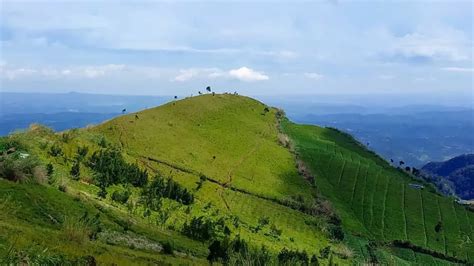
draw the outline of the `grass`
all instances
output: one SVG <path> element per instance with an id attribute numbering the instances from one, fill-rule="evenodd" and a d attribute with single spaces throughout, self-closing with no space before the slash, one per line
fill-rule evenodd
<path id="1" fill-rule="evenodd" d="M 474 258 L 474 244 L 466 240 L 466 236 L 472 236 L 472 221 L 474 213 L 457 204 L 450 198 L 444 197 L 432 191 L 429 186 L 422 190 L 413 189 L 408 184 L 417 182 L 408 175 L 399 170 L 392 167 L 385 161 L 375 154 L 364 147 L 347 134 L 331 129 L 313 126 L 297 125 L 285 120 L 282 124 L 282 129 L 292 139 L 299 158 L 304 161 L 316 177 L 316 184 L 322 194 L 337 204 L 337 211 L 341 214 L 343 223 L 346 229 L 356 234 L 382 242 L 389 242 L 395 240 L 408 240 L 416 245 L 439 252 L 451 257 L 472 262 Z M 438 222 L 442 222 L 443 228 L 440 233 L 435 232 L 434 228 Z"/>
<path id="2" fill-rule="evenodd" d="M 231 95 L 203 95 L 170 103 L 137 113 L 120 116 L 95 127 L 56 133 L 36 125 L 29 130 L 8 137 L 24 144 L 27 151 L 45 164 L 53 163 L 54 173 L 48 184 L 18 184 L 0 180 L 0 230 L 7 233 L 0 235 L 0 255 L 31 253 L 30 258 L 41 256 L 51 259 L 79 260 L 91 253 L 99 264 L 178 264 L 195 265 L 206 264 L 209 243 L 193 240 L 181 234 L 182 226 L 194 217 L 203 216 L 214 219 L 223 219 L 231 231 L 231 237 L 239 236 L 257 250 L 263 245 L 274 255 L 284 248 L 305 251 L 311 256 L 329 245 L 334 252 L 333 262 L 342 265 L 364 262 L 371 256 L 367 246 L 374 239 L 380 246 L 375 250 L 382 263 L 402 265 L 415 261 L 422 263 L 440 263 L 432 257 L 404 250 L 399 254 L 386 244 L 393 240 L 409 240 L 417 245 L 461 259 L 472 260 L 474 247 L 465 235 L 474 239 L 474 216 L 451 200 L 426 190 L 420 191 L 411 189 L 408 185 L 412 180 L 345 134 L 335 130 L 309 126 L 299 126 L 283 121 L 283 129 L 293 141 L 285 148 L 286 136 L 281 134 L 276 109 L 270 108 L 268 112 L 265 105 L 250 98 Z M 156 174 L 171 178 L 194 194 L 195 200 L 192 205 L 186 206 L 169 199 L 163 200 L 160 211 L 149 211 L 139 203 L 140 189 L 130 187 L 131 196 L 126 204 L 115 203 L 109 196 L 124 188 L 120 185 L 109 186 L 106 199 L 98 199 L 99 188 L 94 185 L 94 172 L 81 161 L 79 181 L 70 178 L 71 167 L 77 159 L 77 149 L 86 146 L 90 150 L 83 160 L 104 146 L 120 149 L 126 160 L 148 170 L 151 177 Z M 315 205 L 328 198 L 342 221 L 346 235 L 344 242 L 330 240 L 327 218 L 323 215 L 310 215 L 294 207 Z M 91 238 L 91 224 L 78 219 L 86 212 L 93 216 L 99 213 L 101 229 L 96 239 Z M 309 182 L 297 171 L 308 167 L 314 177 L 315 185 Z M 171 255 L 159 251 L 163 245 L 172 243 L 174 251 Z M 443 223 L 443 230 L 438 233 L 432 231 L 439 220 Z M 59 148 L 61 153 L 55 157 L 51 155 L 51 147 Z M 66 192 L 59 192 L 58 185 L 66 186 Z M 329 259 L 319 259 L 324 265 Z"/>
<path id="3" fill-rule="evenodd" d="M 316 198 L 316 190 L 298 173 L 293 154 L 279 143 L 276 110 L 264 111 L 266 105 L 249 98 L 230 95 L 204 95 L 170 103 L 134 114 L 124 115 L 92 128 L 72 130 L 60 133 L 54 133 L 37 126 L 27 131 L 10 136 L 26 144 L 28 152 L 37 156 L 44 164 L 51 162 L 54 166 L 54 181 L 51 185 L 37 186 L 36 198 L 52 192 L 57 200 L 46 198 L 34 205 L 27 197 L 21 199 L 24 206 L 15 208 L 17 217 L 30 217 L 24 224 L 32 233 L 24 235 L 25 240 L 41 241 L 41 236 L 33 229 L 43 225 L 54 233 L 52 238 L 62 244 L 56 251 L 69 256 L 81 256 L 87 251 L 71 248 L 79 243 L 90 250 L 104 249 L 108 252 L 94 252 L 94 257 L 104 263 L 130 264 L 114 254 L 120 250 L 146 261 L 177 261 L 181 258 L 164 254 L 153 256 L 151 251 L 134 249 L 115 239 L 128 239 L 124 237 L 112 237 L 91 241 L 84 237 L 88 232 L 88 227 L 77 224 L 77 218 L 85 211 L 99 213 L 106 232 L 132 233 L 158 244 L 172 242 L 178 253 L 188 254 L 181 262 L 188 264 L 200 264 L 207 255 L 207 244 L 187 238 L 180 233 L 184 223 L 195 216 L 205 216 L 225 219 L 232 231 L 232 237 L 239 235 L 254 247 L 259 249 L 263 244 L 275 255 L 284 247 L 299 250 L 305 250 L 311 255 L 329 245 L 339 249 L 339 243 L 332 242 L 325 231 L 326 222 L 320 217 L 314 217 L 287 206 L 282 202 L 295 201 L 296 197 L 309 204 Z M 102 200 L 97 197 L 98 186 L 86 184 L 93 180 L 94 173 L 84 163 L 80 163 L 80 180 L 75 181 L 70 178 L 70 170 L 80 147 L 87 146 L 89 150 L 85 160 L 100 147 L 104 135 L 107 146 L 119 148 L 126 160 L 148 170 L 151 175 L 158 174 L 171 178 L 194 193 L 196 202 L 188 208 L 170 200 L 164 200 L 161 212 L 152 212 L 144 218 L 145 209 L 137 203 L 140 191 L 132 188 L 129 203 L 121 204 L 112 201 L 109 196 L 121 186 L 112 186 L 107 189 L 108 197 Z M 17 184 L 4 183 L 11 190 L 12 197 L 20 197 L 33 187 L 22 187 Z M 49 150 L 54 146 L 60 148 L 62 152 L 60 156 L 51 156 Z M 42 216 L 44 211 L 60 222 L 52 224 Z M 345 259 L 335 256 L 333 261 L 342 264 L 350 263 L 351 259 Z M 256 229 L 263 217 L 268 218 L 269 224 Z M 67 193 L 60 192 L 57 188 L 60 183 L 67 187 Z M 11 234 L 6 241 L 10 244 L 16 242 Z M 232 223 L 237 217 L 238 227 Z M 5 226 L 11 226 L 10 222 L 5 222 Z M 167 212 L 166 218 L 162 212 Z"/>

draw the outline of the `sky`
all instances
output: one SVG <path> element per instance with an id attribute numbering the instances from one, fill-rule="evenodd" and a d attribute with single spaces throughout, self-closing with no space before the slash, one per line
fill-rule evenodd
<path id="1" fill-rule="evenodd" d="M 473 1 L 248 1 L 167 1 L 43 1 L 1 0 L 0 5 L 0 67 L 1 91 L 18 92 L 79 92 L 112 94 L 189 95 L 210 86 L 216 90 L 252 95 L 382 94 L 461 95 L 473 98 Z"/>

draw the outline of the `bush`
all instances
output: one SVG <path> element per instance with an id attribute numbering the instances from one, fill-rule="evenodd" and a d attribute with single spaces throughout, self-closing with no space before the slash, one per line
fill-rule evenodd
<path id="1" fill-rule="evenodd" d="M 221 260 L 226 263 L 229 259 L 229 244 L 227 239 L 223 240 L 225 241 L 214 240 L 210 245 L 208 249 L 209 249 L 209 254 L 207 257 L 207 261 L 208 259 L 211 263 L 217 261 Z"/>
<path id="2" fill-rule="evenodd" d="M 348 247 L 349 246 L 343 245 L 342 246 L 338 248 L 337 253 L 341 258 L 346 259 L 352 258 L 354 254 L 353 250 Z"/>
<path id="3" fill-rule="evenodd" d="M 63 192 L 67 192 L 67 186 L 63 184 L 60 184 L 58 187 L 59 191 Z"/>
<path id="4" fill-rule="evenodd" d="M 187 236 L 197 240 L 204 241 L 219 238 L 224 235 L 224 231 L 226 227 L 223 218 L 216 221 L 210 219 L 203 216 L 193 217 L 190 222 L 185 223 L 182 230 L 182 233 Z"/>
<path id="5" fill-rule="evenodd" d="M 63 154 L 63 152 L 60 146 L 59 146 L 55 144 L 56 145 L 51 146 L 50 151 L 49 149 L 49 154 L 54 157 L 57 157 Z"/>
<path id="6" fill-rule="evenodd" d="M 81 244 L 89 240 L 93 240 L 97 239 L 97 234 L 101 231 L 101 227 L 99 218 L 99 214 L 91 217 L 88 213 L 89 212 L 85 212 L 80 218 L 76 218 L 66 217 L 63 222 L 62 230 L 61 230 L 63 238 L 68 241 L 77 242 L 75 243 Z"/>
<path id="7" fill-rule="evenodd" d="M 20 157 L 19 153 L 14 153 L 6 155 L 0 156 L 0 178 L 6 179 L 11 181 L 20 182 L 26 182 L 30 181 L 37 182 L 43 182 L 46 178 L 46 174 L 44 168 L 40 166 L 39 161 L 33 156 L 29 156 L 25 158 Z"/>
<path id="8" fill-rule="evenodd" d="M 49 162 L 46 166 L 47 175 L 50 176 L 52 176 L 54 172 L 54 168 L 52 164 L 50 163 Z"/>
<path id="9" fill-rule="evenodd" d="M 280 264 L 287 265 L 293 265 L 298 264 L 307 265 L 309 261 L 308 255 L 305 251 L 299 252 L 301 251 L 296 251 L 290 250 L 283 248 L 278 255 L 278 260 Z"/>
<path id="10" fill-rule="evenodd" d="M 79 181 L 80 175 L 80 164 L 78 160 L 76 160 L 73 165 L 70 171 L 70 173 L 72 177 L 72 179 L 77 181 L 78 179 Z"/>
<path id="11" fill-rule="evenodd" d="M 344 240 L 345 236 L 344 232 L 341 226 L 340 225 L 336 225 L 330 224 L 329 227 L 329 232 L 330 236 L 333 240 L 340 241 Z"/>
<path id="12" fill-rule="evenodd" d="M 86 156 L 88 152 L 88 147 L 86 146 L 82 146 L 84 147 L 78 147 L 77 150 L 77 159 L 78 161 L 82 161 Z"/>
<path id="13" fill-rule="evenodd" d="M 25 150 L 25 148 L 23 144 L 18 140 L 11 137 L 1 137 L 0 140 L 0 154 L 6 153 L 6 152 L 10 150 L 10 151 L 15 150 L 15 151 L 20 150 Z"/>
<path id="14" fill-rule="evenodd" d="M 123 204 L 125 204 L 128 200 L 131 194 L 131 193 L 127 188 L 126 190 L 120 191 L 114 191 L 111 196 L 111 199 L 116 202 Z"/>
<path id="15" fill-rule="evenodd" d="M 321 249 L 320 252 L 320 254 L 321 258 L 326 259 L 328 258 L 331 251 L 331 247 L 330 246 L 326 246 L 326 247 Z"/>
<path id="16" fill-rule="evenodd" d="M 163 250 L 162 250 L 164 254 L 173 254 L 174 252 L 174 248 L 171 242 L 165 242 L 163 245 Z"/>

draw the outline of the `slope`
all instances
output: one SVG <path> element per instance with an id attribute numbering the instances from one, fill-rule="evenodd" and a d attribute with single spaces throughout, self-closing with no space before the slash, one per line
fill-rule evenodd
<path id="1" fill-rule="evenodd" d="M 335 129 L 303 125 L 297 125 L 285 120 L 282 123 L 282 128 L 294 142 L 295 148 L 300 159 L 306 163 L 315 176 L 316 185 L 324 196 L 328 197 L 335 205 L 342 219 L 344 227 L 355 234 L 374 240 L 379 243 L 388 243 L 394 246 L 409 247 L 413 249 L 455 261 L 474 261 L 474 246 L 471 240 L 474 239 L 472 228 L 474 220 L 474 213 L 455 203 L 453 199 L 444 197 L 436 193 L 431 187 L 426 184 L 424 189 L 418 189 L 412 185 L 418 183 L 401 170 L 391 167 L 388 163 L 372 152 L 366 149 L 350 136 Z"/>
<path id="2" fill-rule="evenodd" d="M 65 205 L 57 209 L 58 224 L 51 231 L 51 241 L 62 241 L 60 236 L 67 226 L 66 217 L 73 217 L 76 223 L 82 213 L 65 207 L 69 205 L 87 209 L 91 213 L 100 213 L 100 223 L 108 231 L 82 246 L 107 250 L 108 257 L 92 255 L 99 263 L 126 262 L 128 257 L 121 260 L 116 254 L 122 249 L 140 260 L 171 262 L 181 260 L 186 264 L 201 264 L 214 240 L 243 239 L 261 254 L 274 256 L 284 249 L 304 251 L 310 256 L 317 255 L 325 248 L 331 248 L 330 256 L 321 257 L 320 261 L 332 260 L 340 264 L 350 263 L 350 256 L 341 254 L 345 247 L 344 242 L 332 240 L 328 229 L 330 217 L 318 212 L 320 204 L 315 188 L 299 175 L 292 154 L 279 143 L 277 123 L 278 111 L 250 98 L 232 95 L 205 95 L 168 103 L 159 107 L 118 117 L 98 126 L 57 133 L 38 125 L 33 126 L 27 131 L 13 134 L 2 140 L 14 144 L 17 149 L 13 154 L 20 163 L 25 153 L 39 160 L 41 165 L 55 170 L 39 185 L 3 182 L 13 196 L 20 195 L 24 189 L 34 189 L 39 195 L 53 193 L 54 202 Z M 24 221 L 24 229 L 33 233 L 25 235 L 23 245 L 16 244 L 12 221 L 21 219 L 21 215 L 5 217 L 4 230 L 9 233 L 3 240 L 3 251 L 8 252 L 10 246 L 21 251 L 30 248 L 28 242 L 47 248 L 36 223 Z M 52 249 L 47 252 L 76 258 L 89 253 L 74 249 L 79 244 L 66 242 L 64 246 Z M 40 204 L 30 208 L 30 202 L 26 200 L 19 204 L 8 204 L 14 214 L 42 211 Z M 150 243 L 144 246 L 158 246 L 161 253 L 153 257 L 153 250 L 129 246 L 124 239 L 140 239 L 132 242 Z M 169 256 L 161 248 L 171 241 L 175 251 Z M 129 179 L 148 175 L 148 183 Z M 8 201 L 7 193 L 3 193 L 0 199 Z M 48 220 L 49 215 L 43 214 L 42 219 Z M 8 157 L 6 148 L 2 156 Z M 104 214 L 103 208 L 111 211 Z M 44 202 L 50 202 L 49 196 Z"/>

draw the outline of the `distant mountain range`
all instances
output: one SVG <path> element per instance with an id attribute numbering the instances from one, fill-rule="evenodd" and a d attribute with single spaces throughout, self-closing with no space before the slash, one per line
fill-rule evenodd
<path id="1" fill-rule="evenodd" d="M 462 155 L 443 162 L 431 162 L 425 165 L 422 170 L 425 174 L 430 176 L 439 187 L 448 186 L 461 198 L 467 200 L 474 199 L 474 154 L 465 154 L 467 155 Z"/>

